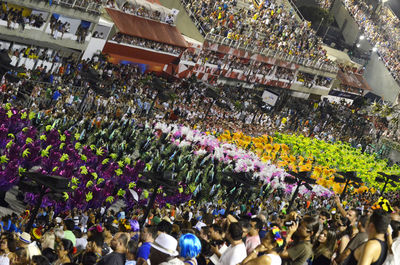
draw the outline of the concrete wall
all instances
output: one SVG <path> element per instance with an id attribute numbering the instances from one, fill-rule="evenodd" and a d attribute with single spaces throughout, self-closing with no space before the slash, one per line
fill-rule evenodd
<path id="1" fill-rule="evenodd" d="M 173 8 L 179 10 L 179 13 L 177 17 L 176 25 L 178 29 L 182 34 L 187 36 L 198 41 L 203 42 L 204 40 L 203 36 L 201 34 L 198 30 L 194 23 L 189 16 L 184 7 L 181 3 L 180 0 L 160 0 L 160 3 L 164 6 L 171 9 Z"/>
<path id="2" fill-rule="evenodd" d="M 359 34 L 359 29 L 357 23 L 356 23 L 351 15 L 341 1 L 342 0 L 336 0 L 333 5 L 331 12 L 334 16 L 339 28 L 343 31 L 342 32 L 344 38 L 347 44 L 352 45 L 358 40 Z"/>
<path id="3" fill-rule="evenodd" d="M 369 85 L 373 88 L 373 92 L 377 94 L 383 98 L 383 99 L 394 103 L 400 91 L 399 85 L 394 79 L 386 67 L 383 62 L 376 53 L 372 53 L 371 59 L 366 67 L 366 71 L 364 76 Z"/>

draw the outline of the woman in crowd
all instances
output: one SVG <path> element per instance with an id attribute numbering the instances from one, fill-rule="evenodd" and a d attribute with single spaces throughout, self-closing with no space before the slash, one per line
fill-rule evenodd
<path id="1" fill-rule="evenodd" d="M 72 257 L 73 251 L 73 242 L 69 240 L 64 238 L 59 242 L 58 243 L 57 248 L 58 258 L 59 256 L 58 260 L 55 261 L 54 265 L 61 265 L 65 264 L 70 263 L 73 261 L 73 255 Z"/>
<path id="2" fill-rule="evenodd" d="M 201 250 L 201 243 L 199 239 L 193 234 L 189 233 L 182 235 L 179 240 L 180 254 L 180 255 L 184 260 L 185 265 L 197 265 L 197 262 L 196 257 L 200 254 Z"/>
<path id="3" fill-rule="evenodd" d="M 289 227 L 286 239 L 287 242 L 290 242 L 293 237 L 293 243 L 279 255 L 284 259 L 291 265 L 299 265 L 304 264 L 307 260 L 311 258 L 313 254 L 312 245 L 314 242 L 315 237 L 319 229 L 319 224 L 318 219 L 311 216 L 306 216 L 298 223 L 293 220 L 293 224 Z"/>
<path id="4" fill-rule="evenodd" d="M 317 241 L 313 248 L 314 258 L 312 264 L 315 265 L 330 265 L 332 257 L 336 248 L 336 231 L 332 229 L 324 228 L 322 232 L 320 233 Z"/>
<path id="5" fill-rule="evenodd" d="M 8 264 L 15 259 L 15 255 L 14 253 L 16 250 L 16 241 L 12 236 L 10 233 L 9 235 L 5 235 L 1 237 L 0 242 L 0 249 L 2 252 L 0 258 L 0 264 Z"/>
<path id="6" fill-rule="evenodd" d="M 279 254 L 282 252 L 285 246 L 285 241 L 281 233 L 281 231 L 278 226 L 273 226 L 262 241 L 260 245 L 242 262 L 242 264 L 251 265 L 282 265 L 282 260 Z"/>
<path id="7" fill-rule="evenodd" d="M 339 217 L 336 222 L 336 226 L 338 229 L 339 233 L 337 239 L 338 237 L 338 245 L 337 254 L 339 255 L 344 251 L 351 239 L 352 238 L 353 228 L 350 224 L 350 222 L 348 219 L 344 217 Z"/>

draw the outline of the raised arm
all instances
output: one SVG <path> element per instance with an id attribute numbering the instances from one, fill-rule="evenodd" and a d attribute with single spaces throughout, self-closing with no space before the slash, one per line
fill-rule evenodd
<path id="1" fill-rule="evenodd" d="M 335 202 L 338 210 L 343 217 L 346 217 L 347 213 L 344 209 L 340 200 L 339 196 L 335 195 Z"/>

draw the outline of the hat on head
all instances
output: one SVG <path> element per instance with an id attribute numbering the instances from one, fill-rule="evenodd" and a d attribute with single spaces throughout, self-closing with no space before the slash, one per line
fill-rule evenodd
<path id="1" fill-rule="evenodd" d="M 41 239 L 42 234 L 41 229 L 42 228 L 35 228 L 32 230 L 32 234 L 35 239 Z"/>
<path id="2" fill-rule="evenodd" d="M 24 243 L 29 244 L 31 243 L 31 236 L 26 232 L 24 232 L 20 235 L 19 240 Z"/>
<path id="3" fill-rule="evenodd" d="M 201 222 L 199 222 L 193 227 L 196 228 L 198 231 L 202 231 L 200 230 L 204 227 L 207 227 L 207 225 Z"/>
<path id="4" fill-rule="evenodd" d="M 161 219 L 168 222 L 172 224 L 172 223 L 171 219 L 167 216 L 165 216 Z"/>
<path id="5" fill-rule="evenodd" d="M 155 240 L 151 245 L 154 248 L 163 253 L 167 254 L 171 256 L 178 256 L 179 254 L 177 250 L 176 251 L 178 243 L 177 240 L 173 237 L 165 233 L 161 233 Z"/>

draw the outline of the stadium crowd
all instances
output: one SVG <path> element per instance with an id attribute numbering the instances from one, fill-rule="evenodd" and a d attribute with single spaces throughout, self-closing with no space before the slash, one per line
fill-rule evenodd
<path id="1" fill-rule="evenodd" d="M 202 202 L 165 207 L 157 205 L 151 209 L 146 219 L 143 207 L 135 206 L 131 209 L 101 207 L 97 209 L 80 210 L 76 209 L 57 212 L 51 207 L 41 208 L 35 221 L 35 227 L 30 231 L 24 231 L 31 214 L 30 208 L 19 216 L 15 214 L 1 217 L 0 226 L 0 265 L 26 264 L 45 265 L 53 264 L 112 265 L 145 264 L 197 265 L 214 264 L 228 265 L 245 264 L 267 264 L 272 265 L 313 264 L 317 265 L 332 264 L 398 264 L 400 255 L 400 201 L 393 200 L 391 207 L 392 213 L 376 208 L 371 200 L 376 199 L 370 194 L 355 195 L 343 204 L 338 197 L 313 199 L 309 198 L 297 198 L 295 211 L 286 213 L 287 200 L 279 191 L 273 191 L 265 200 L 259 198 L 249 202 L 239 202 L 229 209 L 225 203 Z M 144 226 L 140 227 L 139 221 L 145 218 Z"/>
<path id="2" fill-rule="evenodd" d="M 252 135 L 258 135 L 277 131 L 302 134 L 332 141 L 345 140 L 351 140 L 354 146 L 365 147 L 369 144 L 378 141 L 383 134 L 387 135 L 387 123 L 375 117 L 370 117 L 366 114 L 360 114 L 356 108 L 343 103 L 337 104 L 325 101 L 317 102 L 309 100 L 296 99 L 291 97 L 287 99 L 282 96 L 282 104 L 278 102 L 272 111 L 266 111 L 264 103 L 259 103 L 263 90 L 253 89 L 247 89 L 243 87 L 221 86 L 215 88 L 219 98 L 207 97 L 207 84 L 197 83 L 192 84 L 192 80 L 172 80 L 164 82 L 170 96 L 165 99 L 159 99 L 154 103 L 155 111 L 154 116 L 158 119 L 166 118 L 179 121 L 188 126 L 196 126 L 202 130 L 222 132 L 226 129 L 236 131 L 243 130 Z M 104 119 L 102 111 L 107 115 L 130 115 L 137 116 L 149 114 L 151 105 L 157 93 L 156 88 L 148 82 L 153 78 L 152 74 L 142 74 L 138 67 L 131 65 L 114 65 L 101 60 L 96 56 L 91 60 L 83 61 L 77 64 L 65 62 L 60 68 L 51 72 L 40 64 L 34 69 L 26 72 L 26 76 L 30 81 L 22 79 L 18 84 L 3 84 L 3 103 L 10 101 L 23 104 L 29 103 L 34 109 L 45 110 L 55 113 L 65 113 L 69 111 L 83 111 L 79 108 L 83 99 L 84 91 L 81 87 L 85 86 L 83 72 L 90 67 L 96 69 L 102 80 L 95 91 L 90 91 L 83 105 L 83 109 L 91 118 Z M 27 101 L 21 94 L 32 95 Z M 55 94 L 59 95 L 53 99 Z"/>
<path id="3" fill-rule="evenodd" d="M 117 42 L 143 47 L 151 49 L 158 51 L 162 51 L 174 54 L 175 55 L 180 55 L 183 51 L 184 49 L 167 44 L 159 42 L 141 38 L 119 33 L 117 33 L 112 39 L 112 40 Z"/>
<path id="4" fill-rule="evenodd" d="M 383 262 L 396 262 L 399 252 L 399 193 L 388 193 L 394 213 L 390 214 L 377 207 L 378 194 L 348 194 L 342 203 L 338 197 L 318 198 L 309 195 L 295 199 L 294 212 L 286 213 L 290 198 L 281 190 L 271 190 L 268 196 L 242 203 L 238 202 L 229 210 L 225 201 L 191 203 L 173 206 L 163 206 L 156 204 L 146 219 L 144 227 L 140 227 L 139 222 L 144 216 L 144 208 L 138 205 L 131 209 L 102 207 L 98 209 L 56 211 L 53 207 L 42 208 L 36 218 L 35 227 L 32 231 L 24 231 L 33 208 L 19 216 L 15 214 L 1 218 L 1 265 L 18 264 L 162 264 L 187 265 L 208 264 L 305 264 L 397 264 Z M 39 112 L 39 117 L 52 116 L 62 119 L 76 119 L 79 108 L 84 114 L 82 126 L 92 119 L 100 131 L 114 123 L 118 124 L 133 119 L 137 126 L 148 123 L 148 119 L 142 116 L 151 113 L 151 103 L 156 93 L 150 74 L 142 74 L 137 67 L 130 65 L 113 65 L 96 58 L 91 61 L 81 62 L 77 65 L 63 66 L 51 77 L 40 66 L 28 75 L 35 80 L 48 82 L 53 79 L 53 85 L 22 80 L 20 84 L 9 84 L 3 87 L 3 103 L 9 102 L 16 106 L 25 107 Z M 222 88 L 219 93 L 220 102 L 226 104 L 214 104 L 206 121 L 200 123 L 195 120 L 205 118 L 204 110 L 213 98 L 208 97 L 207 86 L 186 81 L 165 82 L 170 94 L 176 94 L 175 100 L 160 101 L 154 105 L 156 119 L 178 120 L 181 124 L 196 125 L 206 130 L 218 129 L 222 131 L 230 126 L 251 125 L 251 117 L 233 112 L 226 107 L 233 100 L 241 100 L 245 108 L 251 105 L 250 92 L 244 88 Z M 316 105 L 311 102 L 304 105 L 299 101 L 289 101 L 279 114 L 262 116 L 258 126 L 244 128 L 247 132 L 257 134 L 260 127 L 271 132 L 276 129 L 296 131 L 310 126 L 315 137 L 328 131 L 328 127 L 340 124 L 348 127 L 338 128 L 338 137 L 353 132 L 356 125 L 349 123 L 353 118 L 344 116 L 331 123 L 326 117 L 337 114 L 355 114 L 344 105 L 335 106 L 325 102 Z M 82 105 L 84 91 L 73 86 L 86 86 L 82 78 L 88 66 L 98 70 L 102 86 L 89 92 Z M 21 99 L 18 91 L 31 88 L 30 105 L 26 105 L 26 98 Z M 228 121 L 222 123 L 225 127 L 218 127 L 223 119 Z M 333 141 L 334 135 L 328 135 L 327 139 Z M 232 127 L 236 131 L 241 129 Z M 108 97 L 102 95 L 109 93 Z"/>
<path id="5" fill-rule="evenodd" d="M 37 215 L 33 216 L 33 207 L 29 206 L 24 213 L 1 216 L 0 221 L 0 265 L 94 265 L 259 265 L 331 265 L 398 265 L 400 261 L 400 192 L 386 192 L 387 202 L 377 204 L 381 193 L 344 194 L 342 201 L 338 196 L 320 197 L 310 194 L 298 196 L 293 201 L 293 211 L 289 211 L 291 196 L 278 187 L 262 197 L 254 193 L 253 199 L 238 198 L 230 209 L 228 197 L 210 201 L 205 199 L 174 205 L 157 202 L 147 216 L 144 206 L 138 203 L 133 206 L 119 206 L 79 209 L 57 209 L 53 207 L 42 207 Z M 28 48 L 13 52 L 18 57 L 36 57 L 61 62 L 61 66 L 50 70 L 40 64 L 22 73 L 12 73 L 14 80 L 8 76 L 1 81 L 1 103 L 36 112 L 35 126 L 44 126 L 44 121 L 53 119 L 72 127 L 90 127 L 91 131 L 84 138 L 93 142 L 99 137 L 106 147 L 111 149 L 122 143 L 110 136 L 127 124 L 138 129 L 153 126 L 155 121 L 164 120 L 181 124 L 218 134 L 225 130 L 244 131 L 249 135 L 272 135 L 276 132 L 296 133 L 329 141 L 348 141 L 355 147 L 365 149 L 387 132 L 387 124 L 360 112 L 358 107 L 345 104 L 290 98 L 284 93 L 272 109 L 261 101 L 262 89 L 220 85 L 213 87 L 192 78 L 180 80 L 159 78 L 134 64 L 118 65 L 109 63 L 99 55 L 87 60 L 76 62 L 61 59 L 57 53 L 49 55 L 46 50 Z M 235 9 L 235 1 L 197 1 L 187 0 L 186 4 L 209 32 L 234 40 L 291 54 L 323 61 L 327 60 L 320 43 L 308 24 L 299 24 L 281 7 L 267 0 L 259 11 L 254 8 L 246 12 Z M 297 80 L 310 88 L 314 85 L 329 85 L 329 79 L 300 72 L 296 76 L 287 68 L 255 63 L 247 67 L 242 59 L 222 58 L 212 52 L 202 55 L 203 63 L 210 62 L 218 65 L 220 69 L 240 69 L 250 74 L 275 75 L 278 79 Z M 177 48 L 129 36 L 115 35 L 115 41 L 181 54 Z M 53 19 L 50 24 L 54 38 L 67 32 L 68 24 Z M 152 14 L 143 9 L 125 5 L 122 11 L 152 18 Z M 80 28 L 77 41 L 83 42 L 88 32 Z M 27 229 L 32 216 L 35 220 L 33 230 Z M 113 6 L 116 2 L 109 0 L 108 4 Z M 87 5 L 91 1 L 80 1 Z"/>
<path id="6" fill-rule="evenodd" d="M 3 7 L 3 3 L 1 0 L 0 4 L 3 8 L 0 9 L 0 19 L 6 21 L 7 21 L 7 28 L 12 29 L 19 29 L 24 30 L 26 25 L 28 25 L 37 28 L 41 28 L 45 21 L 42 14 L 31 14 L 28 16 L 23 16 L 23 9 L 21 9 L 10 7 L 5 2 Z"/>
<path id="7" fill-rule="evenodd" d="M 400 27 L 399 29 L 400 20 L 389 11 L 388 7 L 383 6 L 379 14 L 376 11 L 373 7 L 368 5 L 364 1 L 346 0 L 343 2 L 359 25 L 362 33 L 376 49 L 388 68 L 389 68 L 394 78 L 398 81 L 400 81 L 400 54 L 399 50 L 400 44 Z"/>
<path id="8" fill-rule="evenodd" d="M 318 0 L 317 2 L 320 7 L 324 9 L 330 9 L 332 5 L 333 1 L 331 0 Z"/>
<path id="9" fill-rule="evenodd" d="M 37 0 L 35 1 L 41 2 L 45 2 L 46 4 L 53 5 L 59 5 L 80 10 L 83 10 L 95 13 L 100 13 L 101 6 L 105 3 L 105 0 L 50 0 L 52 1 L 46 0 Z"/>
<path id="10" fill-rule="evenodd" d="M 158 21 L 167 23 L 171 25 L 175 25 L 175 18 L 173 14 L 172 13 L 168 14 L 165 13 L 165 11 L 161 12 L 158 10 L 151 9 L 148 5 L 142 5 L 139 3 L 135 2 L 135 3 L 127 1 L 119 8 L 117 2 L 116 4 L 114 0 L 108 0 L 105 6 L 108 8 L 111 8 L 118 9 L 126 13 L 141 17 Z"/>
<path id="11" fill-rule="evenodd" d="M 326 56 L 326 52 L 321 46 L 322 42 L 311 28 L 310 24 L 306 21 L 300 23 L 296 21 L 295 15 L 285 9 L 282 5 L 278 5 L 275 1 L 264 1 L 264 5 L 260 9 L 253 7 L 247 10 L 238 8 L 235 1 L 204 1 L 188 0 L 183 2 L 190 13 L 198 20 L 204 32 L 222 36 L 229 40 L 240 42 L 245 46 L 247 45 L 259 47 L 261 49 L 265 48 L 276 51 L 282 52 L 289 55 L 295 55 L 306 59 L 330 63 Z"/>
<path id="12" fill-rule="evenodd" d="M 134 15 L 151 19 L 159 21 L 168 23 L 169 24 L 174 24 L 174 19 L 172 15 L 173 14 L 167 14 L 159 12 L 161 11 L 155 10 L 151 10 L 144 6 L 140 6 L 140 5 L 135 6 L 132 2 L 127 2 L 122 6 L 121 10 L 126 13 L 134 14 Z"/>

